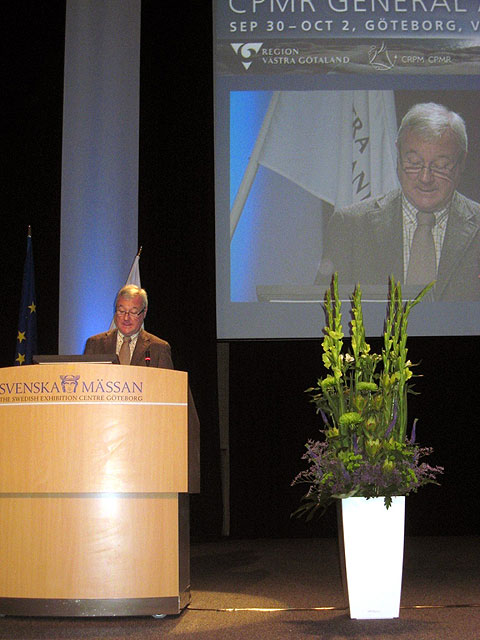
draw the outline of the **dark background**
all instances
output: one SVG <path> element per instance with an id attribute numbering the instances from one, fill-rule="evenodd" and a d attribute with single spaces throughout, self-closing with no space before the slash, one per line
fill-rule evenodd
<path id="1" fill-rule="evenodd" d="M 215 319 L 215 258 L 213 120 L 212 19 L 210 3 L 187 0 L 178 3 L 143 0 L 142 9 L 139 225 L 139 244 L 143 246 L 140 273 L 151 302 L 146 329 L 170 341 L 176 368 L 189 370 L 190 379 L 202 426 L 202 494 L 192 497 L 192 533 L 194 539 L 216 538 L 221 532 L 220 466 L 217 399 L 217 349 Z M 0 259 L 4 281 L 3 317 L 5 332 L 0 349 L 0 366 L 13 365 L 23 265 L 28 224 L 32 225 L 36 277 L 39 353 L 58 352 L 58 308 L 63 67 L 65 3 L 59 0 L 20 0 L 2 5 L 2 41 L 4 45 L 3 121 L 4 177 L 2 184 L 3 245 Z M 290 488 L 291 479 L 304 467 L 301 458 L 306 440 L 317 435 L 320 424 L 304 392 L 322 373 L 320 340 L 232 342 L 230 350 L 231 536 L 236 537 L 330 536 L 336 534 L 334 509 L 313 525 L 289 518 L 303 492 L 302 487 Z M 412 398 L 410 416 L 419 418 L 417 436 L 421 443 L 435 448 L 430 463 L 446 466 L 441 487 L 429 486 L 407 500 L 407 535 L 444 535 L 477 533 L 478 455 L 479 337 L 410 338 L 410 360 L 420 363 L 416 388 L 420 395 Z M 319 317 L 319 337 L 324 320 Z"/>

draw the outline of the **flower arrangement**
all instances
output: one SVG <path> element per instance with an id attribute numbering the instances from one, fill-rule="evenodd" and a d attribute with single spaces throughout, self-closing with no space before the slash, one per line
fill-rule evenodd
<path id="1" fill-rule="evenodd" d="M 435 477 L 444 471 L 442 467 L 432 467 L 421 460 L 433 451 L 416 443 L 416 419 L 407 435 L 407 393 L 411 392 L 412 364 L 407 358 L 407 328 L 409 315 L 413 307 L 423 298 L 434 284 L 427 285 L 414 300 L 403 304 L 400 284 L 391 277 L 383 344 L 380 354 L 372 353 L 370 346 L 366 341 L 362 310 L 361 287 L 357 286 L 352 296 L 352 317 L 350 325 L 351 349 L 345 350 L 337 277 L 336 273 L 325 297 L 326 323 L 323 342 L 323 363 L 329 374 L 317 381 L 317 386 L 307 389 L 324 423 L 322 441 L 308 440 L 304 457 L 309 467 L 297 475 L 291 484 L 308 483 L 309 487 L 300 507 L 293 514 L 311 519 L 319 509 L 323 510 L 336 499 L 357 496 L 368 498 L 382 496 L 388 510 L 393 496 L 408 494 L 429 483 L 438 484 Z"/>

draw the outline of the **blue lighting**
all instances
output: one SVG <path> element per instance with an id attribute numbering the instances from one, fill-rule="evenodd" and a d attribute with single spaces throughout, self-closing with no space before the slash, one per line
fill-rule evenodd
<path id="1" fill-rule="evenodd" d="M 230 208 L 232 206 L 249 160 L 273 92 L 253 91 L 236 91 L 230 93 Z M 230 246 L 231 288 L 231 301 L 244 300 L 248 295 L 248 291 L 251 286 L 249 279 L 251 272 L 251 262 L 254 256 L 253 245 L 255 241 L 255 227 L 257 206 L 255 206 L 256 194 L 254 189 L 248 199 Z"/>

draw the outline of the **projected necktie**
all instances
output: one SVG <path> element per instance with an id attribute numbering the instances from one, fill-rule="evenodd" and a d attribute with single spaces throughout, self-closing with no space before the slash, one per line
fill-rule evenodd
<path id="1" fill-rule="evenodd" d="M 124 337 L 119 353 L 119 358 L 120 364 L 125 365 L 130 365 L 130 346 L 129 346 L 131 339 L 130 337 Z"/>
<path id="2" fill-rule="evenodd" d="M 435 217 L 433 213 L 423 212 L 417 212 L 417 226 L 413 237 L 407 274 L 406 284 L 426 284 L 436 279 L 436 255 L 432 229 L 435 224 Z"/>

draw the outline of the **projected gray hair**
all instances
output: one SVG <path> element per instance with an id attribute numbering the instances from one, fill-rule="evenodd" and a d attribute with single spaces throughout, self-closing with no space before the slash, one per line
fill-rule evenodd
<path id="1" fill-rule="evenodd" d="M 402 135 L 408 130 L 413 130 L 419 133 L 421 137 L 427 140 L 433 140 L 439 138 L 446 130 L 451 130 L 457 139 L 459 146 L 464 153 L 467 153 L 468 147 L 468 141 L 465 123 L 461 116 L 442 105 L 431 102 L 429 103 L 420 103 L 412 106 L 403 118 L 397 136 L 397 144 L 401 144 Z"/>

